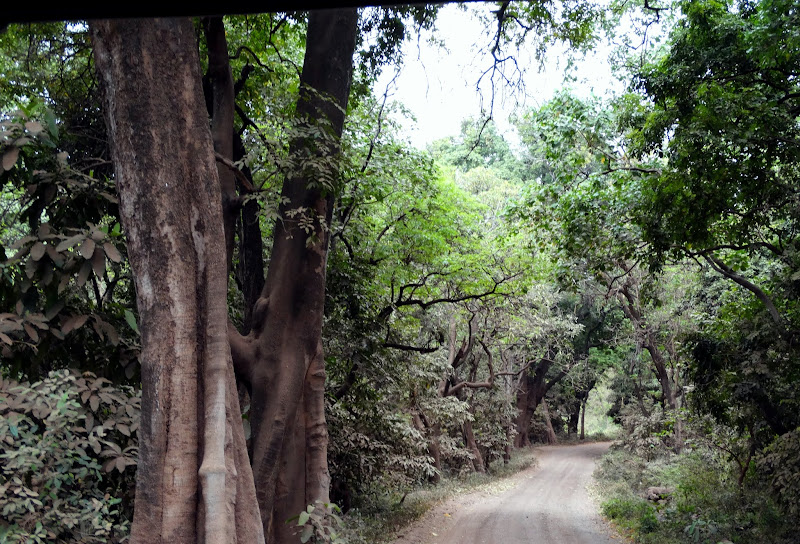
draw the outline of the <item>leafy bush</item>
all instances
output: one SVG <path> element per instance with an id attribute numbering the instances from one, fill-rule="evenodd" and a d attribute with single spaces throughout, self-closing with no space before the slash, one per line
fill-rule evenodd
<path id="1" fill-rule="evenodd" d="M 316 501 L 315 505 L 310 505 L 297 516 L 291 518 L 288 522 L 296 522 L 301 543 L 322 544 L 344 544 L 345 540 L 341 536 L 339 529 L 342 524 L 341 518 L 336 514 L 342 512 L 337 505 L 320 501 Z"/>
<path id="2" fill-rule="evenodd" d="M 796 429 L 777 438 L 764 452 L 758 463 L 760 470 L 768 475 L 781 503 L 789 515 L 796 519 L 800 518 L 800 428 Z"/>
<path id="3" fill-rule="evenodd" d="M 665 412 L 659 404 L 651 406 L 649 415 L 642 414 L 638 408 L 632 405 L 625 407 L 622 411 L 622 424 L 625 432 L 622 442 L 627 450 L 633 452 L 649 461 L 655 459 L 658 455 L 674 445 L 674 437 L 673 432 L 675 420 L 674 415 Z"/>
<path id="4" fill-rule="evenodd" d="M 701 447 L 675 454 L 667 451 L 650 461 L 620 446 L 612 449 L 599 463 L 595 476 L 599 484 L 603 514 L 631 533 L 635 542 L 659 544 L 684 542 L 715 543 L 727 540 L 733 542 L 769 542 L 773 544 L 793 542 L 790 518 L 782 514 L 763 479 L 750 475 L 741 488 L 738 484 L 739 466 L 730 460 L 721 450 Z M 656 486 L 673 490 L 666 498 L 655 501 L 646 501 L 646 489 Z"/>
<path id="5" fill-rule="evenodd" d="M 81 376 L 63 370 L 51 372 L 46 379 L 29 385 L 0 378 L 0 515 L 0 540 L 14 542 L 120 542 L 126 540 L 132 511 L 135 464 L 138 456 L 137 432 L 141 399 L 133 390 L 114 388 L 108 381 L 88 373 Z"/>
<path id="6" fill-rule="evenodd" d="M 425 438 L 411 423 L 409 418 L 390 409 L 387 403 L 376 403 L 373 410 L 357 410 L 351 407 L 346 408 L 343 403 L 328 402 L 326 416 L 331 440 L 329 444 L 328 457 L 332 480 L 332 497 L 346 512 L 352 506 L 360 504 L 361 500 L 383 488 L 408 489 L 415 484 L 428 479 L 434 474 L 433 459 L 425 452 Z M 375 501 L 374 496 L 366 502 Z"/>

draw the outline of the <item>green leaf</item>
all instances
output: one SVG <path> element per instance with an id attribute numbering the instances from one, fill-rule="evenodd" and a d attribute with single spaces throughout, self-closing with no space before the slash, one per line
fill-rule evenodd
<path id="1" fill-rule="evenodd" d="M 134 314 L 130 310 L 126 309 L 124 312 L 124 317 L 127 323 L 134 332 L 139 333 L 139 329 Z"/>
<path id="2" fill-rule="evenodd" d="M 298 516 L 298 520 L 297 524 L 298 526 L 302 526 L 306 524 L 310 518 L 310 514 L 308 512 L 304 511 Z"/>

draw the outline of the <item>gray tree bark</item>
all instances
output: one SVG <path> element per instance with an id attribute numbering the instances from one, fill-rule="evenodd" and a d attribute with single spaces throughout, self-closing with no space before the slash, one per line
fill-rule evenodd
<path id="1" fill-rule="evenodd" d="M 227 276 L 220 186 L 200 83 L 199 62 L 193 26 L 188 19 L 95 21 L 90 24 L 97 67 L 104 90 L 105 113 L 112 148 L 121 213 L 136 290 L 142 340 L 142 414 L 135 508 L 131 543 L 195 544 L 199 542 L 264 542 L 264 537 L 242 428 L 227 337 Z"/>

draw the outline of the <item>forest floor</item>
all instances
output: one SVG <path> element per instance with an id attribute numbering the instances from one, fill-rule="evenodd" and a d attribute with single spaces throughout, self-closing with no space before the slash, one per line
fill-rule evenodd
<path id="1" fill-rule="evenodd" d="M 536 463 L 526 470 L 467 494 L 454 497 L 433 508 L 419 520 L 402 530 L 393 544 L 508 544 L 538 542 L 553 544 L 610 544 L 623 542 L 600 517 L 598 505 L 588 491 L 596 460 L 610 447 L 610 441 L 572 445 L 543 446 L 536 449 Z"/>

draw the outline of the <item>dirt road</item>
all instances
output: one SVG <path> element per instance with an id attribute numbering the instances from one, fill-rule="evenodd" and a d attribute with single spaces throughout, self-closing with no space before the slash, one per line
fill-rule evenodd
<path id="1" fill-rule="evenodd" d="M 394 544 L 591 544 L 607 544 L 618 543 L 599 517 L 597 504 L 589 497 L 586 488 L 591 479 L 595 461 L 609 447 L 610 443 L 592 443 L 570 446 L 550 446 L 537 449 L 537 465 L 523 471 L 497 486 L 455 498 L 431 510 L 418 522 L 406 530 Z"/>

